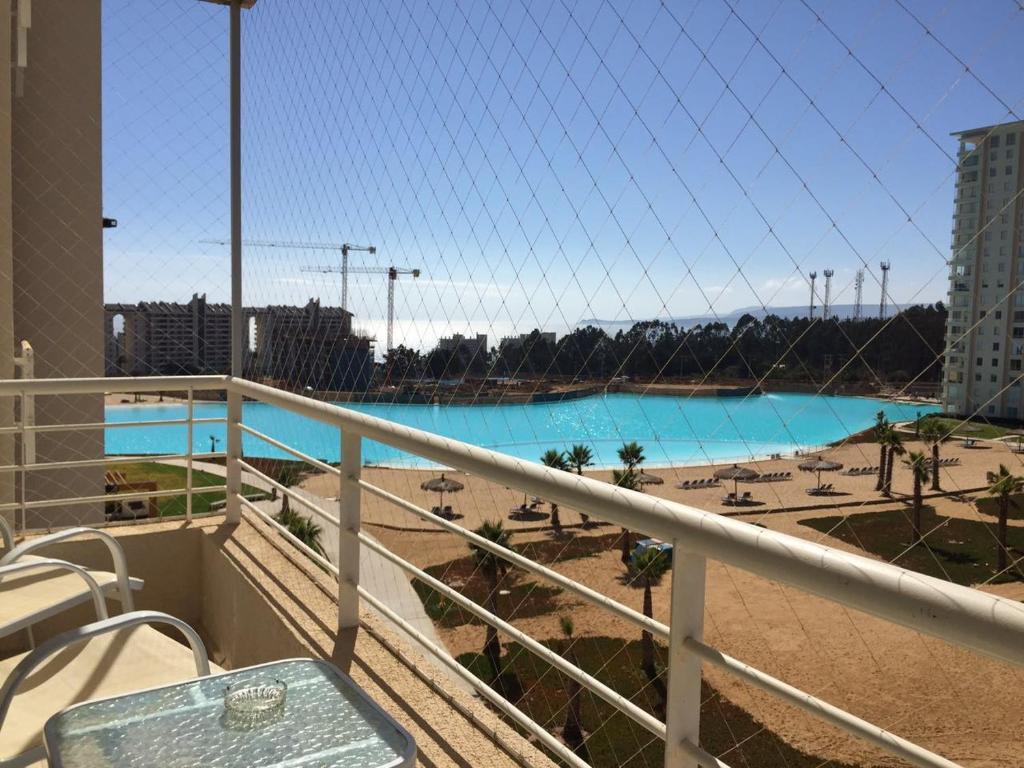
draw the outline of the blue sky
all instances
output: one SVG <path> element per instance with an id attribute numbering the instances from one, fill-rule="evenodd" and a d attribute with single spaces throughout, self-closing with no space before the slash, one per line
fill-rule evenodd
<path id="1" fill-rule="evenodd" d="M 741 306 L 805 304 L 807 272 L 833 268 L 838 302 L 852 302 L 854 270 L 867 264 L 866 302 L 878 305 L 878 261 L 891 260 L 896 302 L 943 299 L 952 207 L 954 130 L 1004 121 L 1024 112 L 1021 40 L 1024 14 L 1014 2 L 828 2 L 721 0 L 679 3 L 365 1 L 261 0 L 244 18 L 245 230 L 248 238 L 375 244 L 380 254 L 352 262 L 417 266 L 424 277 L 398 285 L 398 340 L 420 346 L 451 330 L 505 333 L 543 327 L 560 330 L 584 318 L 628 319 L 721 312 Z M 121 223 L 106 235 L 106 293 L 109 301 L 186 300 L 195 290 L 224 301 L 228 292 L 227 248 L 199 242 L 228 235 L 226 11 L 194 0 L 104 0 L 105 211 Z M 338 302 L 338 278 L 301 272 L 303 266 L 337 261 L 333 253 L 252 248 L 246 251 L 245 300 L 252 303 Z M 358 324 L 380 334 L 385 313 L 383 277 L 352 276 L 349 293 Z"/>

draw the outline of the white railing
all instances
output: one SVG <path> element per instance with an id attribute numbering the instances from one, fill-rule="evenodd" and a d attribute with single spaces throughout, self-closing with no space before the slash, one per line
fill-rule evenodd
<path id="1" fill-rule="evenodd" d="M 580 758 L 538 724 L 359 584 L 359 557 L 362 547 L 373 551 L 483 621 L 511 637 L 665 742 L 665 766 L 688 768 L 726 765 L 699 747 L 701 665 L 712 664 L 842 730 L 918 766 L 955 766 L 953 762 L 731 657 L 703 642 L 706 560 L 715 560 L 994 658 L 1024 667 L 1024 605 L 1019 603 L 649 495 L 637 493 L 252 382 L 221 377 L 168 378 L 0 381 L 0 397 L 96 393 L 107 391 L 188 391 L 188 423 L 192 425 L 191 393 L 202 390 L 225 390 L 228 396 L 227 521 L 238 522 L 243 508 L 250 510 L 337 576 L 339 585 L 339 629 L 357 627 L 360 600 L 384 614 L 502 712 L 571 766 L 587 767 Z M 674 546 L 670 623 L 667 627 L 610 598 L 361 479 L 361 440 L 370 439 L 510 488 L 515 488 L 615 524 L 669 541 Z M 489 551 L 668 642 L 668 709 L 665 723 L 513 626 L 360 532 L 361 495 L 364 491 Z M 338 526 L 339 567 L 308 548 L 240 492 L 243 470 Z M 259 401 L 338 428 L 341 466 L 332 466 L 244 424 L 243 399 Z M 338 478 L 339 495 L 335 514 L 259 471 L 240 456 L 243 432 Z M 110 463 L 99 457 L 88 465 Z"/>
<path id="2" fill-rule="evenodd" d="M 20 438 L 21 446 L 12 457 L 0 457 L 13 463 L 0 465 L 0 473 L 16 473 L 19 478 L 19 500 L 0 504 L 0 513 L 13 511 L 16 530 L 25 530 L 29 511 L 185 496 L 186 500 L 186 519 L 191 522 L 193 495 L 226 493 L 227 484 L 195 487 L 193 481 L 193 461 L 225 459 L 224 452 L 194 452 L 193 447 L 194 426 L 202 424 L 225 424 L 224 418 L 194 418 L 193 401 L 195 392 L 224 390 L 226 378 L 217 376 L 136 379 L 36 380 L 25 379 L 0 381 L 0 396 L 14 396 L 20 400 L 18 421 L 10 427 L 0 427 L 0 434 L 13 434 Z M 185 485 L 179 488 L 116 493 L 93 496 L 75 496 L 29 500 L 27 494 L 27 475 L 34 472 L 96 468 L 139 462 L 177 460 L 186 462 Z M 35 398 L 41 395 L 100 394 L 107 392 L 163 392 L 170 390 L 186 392 L 186 418 L 136 421 L 40 424 L 35 422 Z M 117 457 L 95 456 L 89 458 L 36 462 L 35 435 L 42 433 L 101 431 L 112 429 L 186 426 L 186 441 L 181 453 Z M 89 386 L 78 385 L 56 391 L 39 386 L 40 382 L 61 383 L 70 381 L 89 382 Z M 133 382 L 127 390 L 116 385 L 129 381 Z M 24 359 L 31 360 L 31 347 Z"/>

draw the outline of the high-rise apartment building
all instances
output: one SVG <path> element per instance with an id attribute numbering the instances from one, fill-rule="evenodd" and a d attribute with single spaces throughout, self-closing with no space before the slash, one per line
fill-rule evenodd
<path id="1" fill-rule="evenodd" d="M 168 302 L 141 302 L 137 304 L 105 304 L 106 328 L 106 375 L 138 375 L 224 374 L 230 371 L 231 345 L 231 318 L 230 305 L 207 302 L 205 295 L 195 294 L 187 304 Z"/>
<path id="2" fill-rule="evenodd" d="M 266 306 L 251 310 L 255 320 L 254 367 L 262 378 L 289 385 L 320 390 L 364 390 L 371 385 L 373 374 L 373 350 L 369 339 L 351 335 L 352 313 L 338 307 L 322 307 L 318 299 L 310 299 L 306 306 Z"/>
<path id="3" fill-rule="evenodd" d="M 943 378 L 943 399 L 945 411 L 958 414 L 1011 418 L 1024 416 L 1021 399 L 1024 352 L 1024 290 L 1018 290 L 1024 280 L 1024 252 L 1021 245 L 1022 144 L 1024 121 L 966 130 L 954 134 L 960 141 L 953 222 L 946 360 Z"/>

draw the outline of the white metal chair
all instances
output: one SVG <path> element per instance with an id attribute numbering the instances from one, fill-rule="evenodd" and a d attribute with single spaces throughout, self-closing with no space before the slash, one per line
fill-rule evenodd
<path id="1" fill-rule="evenodd" d="M 77 527 L 34 538 L 15 547 L 12 533 L 4 520 L 0 517 L 0 532 L 5 548 L 0 559 L 0 638 L 9 635 L 91 599 L 95 602 L 94 587 L 98 588 L 104 597 L 120 600 L 124 613 L 134 610 L 132 590 L 142 589 L 143 581 L 129 576 L 125 555 L 118 541 L 108 533 L 94 528 Z M 106 545 L 113 563 L 113 572 L 88 570 L 66 562 L 31 554 L 55 543 L 78 537 L 96 537 Z M 14 564 L 41 564 L 35 568 L 6 568 Z M 106 617 L 105 608 L 101 616 Z"/>
<path id="2" fill-rule="evenodd" d="M 42 728 L 51 716 L 74 704 L 173 683 L 222 671 L 210 664 L 205 646 L 196 631 L 184 621 L 164 613 L 153 611 L 137 611 L 97 621 L 52 637 L 33 650 L 0 662 L 0 679 L 5 680 L 0 690 L 0 768 L 23 768 L 45 759 L 42 743 Z M 162 624 L 178 630 L 185 638 L 188 648 L 152 627 L 153 623 Z"/>

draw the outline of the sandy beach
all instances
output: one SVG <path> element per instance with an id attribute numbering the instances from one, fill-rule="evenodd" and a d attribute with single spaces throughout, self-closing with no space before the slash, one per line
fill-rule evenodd
<path id="1" fill-rule="evenodd" d="M 1020 754 L 1020 734 L 1024 732 L 1024 711 L 1018 702 L 1024 672 L 718 563 L 709 563 L 705 618 L 706 638 L 722 651 L 967 766 L 1024 765 L 1024 758 L 1009 764 L 1005 756 Z M 904 495 L 911 491 L 909 472 L 899 464 L 894 471 L 894 498 L 886 499 L 874 490 L 875 476 L 852 477 L 836 473 L 823 474 L 822 481 L 835 484 L 837 496 L 808 496 L 816 476 L 797 470 L 801 457 L 749 463 L 761 472 L 792 472 L 792 480 L 741 484 L 738 490 L 751 492 L 759 505 L 740 509 L 723 506 L 721 498 L 733 485 L 685 492 L 674 487 L 677 482 L 712 477 L 714 466 L 654 471 L 666 482 L 645 489 L 651 494 L 839 548 L 865 554 L 841 540 L 799 524 L 802 519 L 908 508 Z M 720 691 L 794 746 L 823 758 L 863 765 L 896 766 L 902 763 L 707 665 L 704 674 Z M 578 536 L 606 536 L 619 530 L 607 524 L 583 531 L 578 509 L 559 510 L 566 534 L 556 539 L 545 514 L 529 520 L 510 520 L 509 512 L 523 502 L 523 494 L 462 473 L 447 472 L 465 485 L 464 491 L 446 496 L 463 526 L 473 529 L 486 520 L 501 520 L 513 533 L 513 542 L 569 541 Z M 364 492 L 364 526 L 386 546 L 421 567 L 438 566 L 468 555 L 465 541 Z M 972 449 L 955 440 L 944 443 L 941 456 L 960 458 L 960 464 L 942 469 L 943 496 L 925 499 L 942 515 L 992 523 L 994 519 L 980 515 L 969 499 L 985 486 L 985 474 L 1002 463 L 1024 474 L 1024 459 L 999 442 L 981 441 Z M 505 607 L 505 618 L 538 639 L 559 638 L 558 615 L 571 612 L 579 635 L 602 635 L 635 639 L 639 632 L 629 624 L 563 593 L 556 597 L 557 609 L 539 617 L 517 617 L 515 605 Z M 591 556 L 558 563 L 554 569 L 639 610 L 641 593 L 621 580 L 623 568 L 615 546 Z M 420 483 L 439 472 L 365 468 L 363 479 L 429 509 L 439 498 L 420 489 Z M 453 654 L 480 650 L 485 632 L 479 624 L 438 629 Z M 822 453 L 850 467 L 878 464 L 878 448 L 874 443 L 854 443 Z M 336 478 L 316 476 L 305 479 L 302 486 L 325 497 L 336 496 Z M 654 588 L 654 616 L 667 623 L 669 585 Z M 1015 600 L 1024 600 L 1024 585 L 1018 582 L 983 588 Z M 905 437 L 907 450 L 926 450 L 909 435 Z M 608 470 L 586 474 L 608 481 Z"/>

